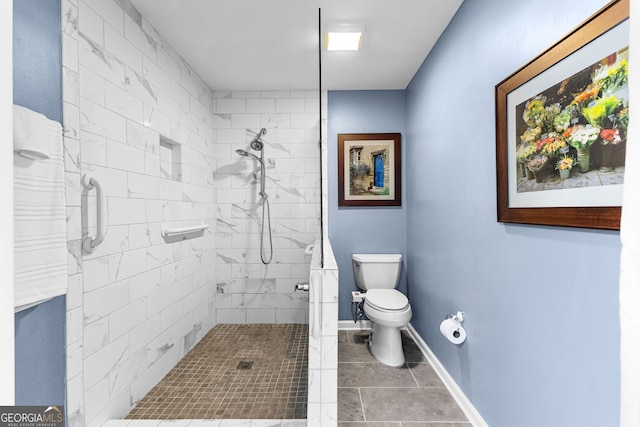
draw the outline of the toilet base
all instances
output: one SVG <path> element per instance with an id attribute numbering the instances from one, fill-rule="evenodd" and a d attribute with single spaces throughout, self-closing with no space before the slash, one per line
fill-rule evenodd
<path id="1" fill-rule="evenodd" d="M 369 342 L 370 351 L 377 360 L 386 365 L 393 367 L 399 367 L 405 364 L 405 359 L 402 344 L 401 333 L 400 328 L 384 326 L 373 322 Z"/>

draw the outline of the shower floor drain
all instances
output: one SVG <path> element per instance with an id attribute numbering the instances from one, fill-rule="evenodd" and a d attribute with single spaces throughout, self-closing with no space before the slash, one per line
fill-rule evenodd
<path id="1" fill-rule="evenodd" d="M 252 365 L 253 365 L 253 361 L 240 361 L 236 368 L 237 369 L 243 370 L 247 370 L 251 369 Z"/>

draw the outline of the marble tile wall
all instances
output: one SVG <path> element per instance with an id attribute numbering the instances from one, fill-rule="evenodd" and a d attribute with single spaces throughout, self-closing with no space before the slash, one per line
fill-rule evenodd
<path id="1" fill-rule="evenodd" d="M 338 342 L 338 285 L 339 273 L 331 245 L 328 239 L 325 239 L 323 247 L 319 247 L 319 238 L 315 246 L 312 261 L 310 265 L 311 275 L 310 305 L 314 306 L 315 298 L 318 298 L 320 311 L 320 329 L 316 331 L 314 324 L 313 308 L 310 308 L 309 329 L 308 391 L 307 427 L 328 427 L 337 426 Z M 317 275 L 321 289 L 318 293 L 314 293 L 314 284 L 313 275 Z M 323 250 L 324 267 L 321 264 L 320 255 Z"/>
<path id="2" fill-rule="evenodd" d="M 253 92 L 214 92 L 214 126 L 216 134 L 215 154 L 216 166 L 214 177 L 216 198 L 216 237 L 217 323 L 306 323 L 308 314 L 308 293 L 294 290 L 296 283 L 308 283 L 310 256 L 304 254 L 305 248 L 320 236 L 320 217 L 319 100 L 318 91 L 257 91 Z M 270 204 L 273 258 L 269 265 L 262 264 L 260 253 L 262 214 L 263 203 L 258 195 L 260 187 L 260 165 L 256 160 L 238 155 L 235 151 L 239 149 L 250 151 L 260 157 L 260 152 L 250 150 L 249 144 L 262 127 L 268 131 L 263 137 L 266 171 L 265 190 Z M 269 254 L 268 225 L 263 240 L 265 259 Z"/>
<path id="3" fill-rule="evenodd" d="M 63 42 L 63 101 L 69 261 L 69 290 L 67 298 L 67 408 L 70 426 L 100 426 L 106 419 L 122 417 L 215 324 L 216 270 L 215 225 L 214 158 L 220 152 L 215 146 L 214 120 L 220 122 L 220 116 L 213 116 L 213 93 L 126 0 L 62 0 Z M 91 171 L 104 187 L 107 206 L 107 233 L 105 241 L 92 254 L 82 253 L 82 236 L 95 233 L 96 211 L 95 191 L 88 194 L 81 189 L 81 175 Z M 167 244 L 160 234 L 161 226 L 187 226 L 201 223 L 212 225 L 203 237 Z M 180 174 L 169 178 L 161 166 L 160 136 L 180 145 Z M 288 222 L 277 226 L 299 227 Z"/>

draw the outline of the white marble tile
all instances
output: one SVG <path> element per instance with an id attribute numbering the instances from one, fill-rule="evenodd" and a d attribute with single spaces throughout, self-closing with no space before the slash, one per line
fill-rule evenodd
<path id="1" fill-rule="evenodd" d="M 276 99 L 275 111 L 278 113 L 305 113 L 305 99 Z"/>
<path id="2" fill-rule="evenodd" d="M 65 171 L 70 172 L 76 173 L 80 173 L 80 144 L 78 140 L 70 137 L 65 136 L 63 140 L 64 140 L 64 159 Z"/>
<path id="3" fill-rule="evenodd" d="M 131 409 L 130 400 L 130 395 L 128 391 L 116 395 L 112 394 L 108 405 L 99 412 L 94 419 L 89 422 L 86 427 L 101 427 L 107 420 L 115 418 L 118 414 L 127 412 Z"/>
<path id="4" fill-rule="evenodd" d="M 102 107 L 88 100 L 81 99 L 80 104 L 80 122 L 81 130 L 85 130 L 92 133 L 103 136 L 116 141 L 122 142 L 126 142 L 126 120 L 125 118 Z"/>
<path id="5" fill-rule="evenodd" d="M 161 326 L 161 318 L 159 314 L 151 315 L 151 317 L 143 322 L 132 330 L 129 335 L 130 339 L 131 351 L 136 352 L 145 347 L 148 342 L 159 336 L 162 331 Z"/>
<path id="6" fill-rule="evenodd" d="M 152 269 L 163 265 L 168 264 L 173 261 L 172 246 L 165 244 L 161 244 L 145 248 L 146 262 L 147 268 Z"/>
<path id="7" fill-rule="evenodd" d="M 92 71 L 88 68 L 81 66 L 79 72 L 80 76 L 79 89 L 80 96 L 102 107 L 105 107 L 105 87 L 107 82 L 104 77 L 101 76 Z"/>
<path id="8" fill-rule="evenodd" d="M 83 311 L 82 307 L 78 307 L 67 311 L 66 316 L 66 343 L 71 344 L 82 340 L 83 318 Z"/>
<path id="9" fill-rule="evenodd" d="M 251 424 L 252 420 L 242 419 L 223 419 L 225 420 L 221 420 L 220 426 L 223 427 L 249 427 Z"/>
<path id="10" fill-rule="evenodd" d="M 81 160 L 84 165 L 89 164 L 93 165 L 106 166 L 107 159 L 106 150 L 106 138 L 87 132 L 82 132 L 82 141 Z"/>
<path id="11" fill-rule="evenodd" d="M 246 108 L 245 112 L 250 113 L 261 113 L 263 114 L 268 113 L 272 113 L 276 112 L 276 99 L 257 99 L 246 99 Z"/>
<path id="12" fill-rule="evenodd" d="M 130 388 L 131 392 L 131 402 L 134 404 L 144 397 L 152 387 L 156 385 L 162 378 L 162 373 L 161 364 L 158 362 L 153 364 L 136 379 L 132 383 Z"/>
<path id="13" fill-rule="evenodd" d="M 109 24 L 104 27 L 104 48 L 129 67 L 135 70 L 142 71 L 142 52 L 135 46 L 122 36 L 122 32 L 117 30 Z"/>
<path id="14" fill-rule="evenodd" d="M 143 102 L 134 96 L 109 82 L 106 82 L 105 87 L 105 104 L 106 108 L 127 118 L 128 119 L 141 124 L 143 120 Z"/>
<path id="15" fill-rule="evenodd" d="M 104 46 L 104 21 L 92 8 L 87 5 L 85 1 L 80 1 L 78 9 L 79 18 L 78 23 L 78 29 L 84 36 L 89 38 L 99 46 Z"/>
<path id="16" fill-rule="evenodd" d="M 102 243 L 90 254 L 85 255 L 84 259 L 88 260 L 118 253 L 129 249 L 129 230 L 127 225 L 110 225 L 107 230 L 107 233 Z"/>
<path id="17" fill-rule="evenodd" d="M 234 309 L 217 309 L 217 323 L 234 323 L 243 324 L 247 323 L 246 318 L 245 309 L 232 308 Z"/>
<path id="18" fill-rule="evenodd" d="M 82 264 L 81 260 L 82 254 L 82 240 L 76 240 L 72 241 L 67 241 L 67 246 L 68 260 L 67 267 L 69 275 L 73 275 L 82 272 Z"/>
<path id="19" fill-rule="evenodd" d="M 220 114 L 224 114 L 243 113 L 246 111 L 246 103 L 245 99 L 216 99 L 215 102 L 215 109 L 216 113 Z"/>
<path id="20" fill-rule="evenodd" d="M 255 129 L 256 133 L 260 129 L 261 125 L 261 114 L 253 114 L 233 113 L 231 116 L 232 127 L 237 128 L 248 128 Z"/>
<path id="21" fill-rule="evenodd" d="M 64 120 L 63 133 L 65 139 L 78 139 L 80 134 L 79 113 L 79 106 L 64 102 L 63 105 L 63 116 Z"/>
<path id="22" fill-rule="evenodd" d="M 61 3 L 62 29 L 63 35 L 70 37 L 77 40 L 78 22 L 78 9 L 77 4 L 73 3 L 68 0 L 63 0 Z"/>
<path id="23" fill-rule="evenodd" d="M 109 264 L 108 257 L 101 257 L 98 258 L 87 260 L 83 262 L 82 277 L 83 277 L 84 289 L 85 293 L 91 291 L 95 290 L 108 284 L 109 282 Z"/>
<path id="24" fill-rule="evenodd" d="M 152 106 L 145 104 L 144 109 L 144 120 L 143 124 L 148 127 L 153 129 L 158 132 L 162 135 L 171 135 L 171 122 L 170 117 L 165 114 L 156 106 Z"/>
<path id="25" fill-rule="evenodd" d="M 322 369 L 314 369 L 308 368 L 308 403 L 321 403 L 321 377 Z"/>
<path id="26" fill-rule="evenodd" d="M 149 316 L 159 313 L 164 309 L 170 306 L 174 301 L 174 297 L 173 295 L 174 291 L 173 284 L 160 289 L 150 294 L 146 297 L 147 303 L 147 312 Z"/>
<path id="27" fill-rule="evenodd" d="M 68 380 L 77 376 L 81 376 L 83 368 L 83 350 L 82 341 L 76 341 L 66 347 L 66 373 Z"/>
<path id="28" fill-rule="evenodd" d="M 80 307 L 82 306 L 83 291 L 82 274 L 69 275 L 67 280 L 68 286 L 66 297 L 66 307 L 67 311 Z"/>
<path id="29" fill-rule="evenodd" d="M 125 280 L 104 286 L 94 291 L 86 293 L 84 299 L 84 312 L 85 326 L 125 306 L 129 303 L 128 281 Z"/>
<path id="30" fill-rule="evenodd" d="M 96 417 L 96 416 L 102 409 L 108 405 L 109 399 L 109 387 L 108 378 L 104 376 L 103 380 L 98 383 L 94 383 L 92 387 L 85 387 L 84 398 L 84 414 L 87 424 Z"/>
<path id="31" fill-rule="evenodd" d="M 100 183 L 104 183 L 103 188 L 104 194 L 108 199 L 113 197 L 120 198 L 124 198 L 128 196 L 127 179 L 127 173 L 124 171 L 107 168 L 97 165 L 86 165 L 85 172 L 91 172 Z"/>
<path id="32" fill-rule="evenodd" d="M 129 385 L 143 372 L 145 371 L 148 366 L 147 355 L 147 348 L 142 348 L 142 349 L 134 353 L 115 369 L 111 371 L 109 375 L 110 387 L 110 391 L 111 395 L 118 394 L 128 390 Z"/>
<path id="33" fill-rule="evenodd" d="M 333 427 L 337 426 L 338 417 L 337 416 L 337 403 L 325 403 L 323 402 L 320 409 L 321 413 L 320 425 L 323 427 Z"/>
<path id="34" fill-rule="evenodd" d="M 138 23 L 129 16 L 125 15 L 124 24 L 125 34 L 126 38 L 149 58 L 155 61 L 157 54 L 157 42 L 153 37 L 153 35 L 146 32 L 143 29 Z"/>
<path id="35" fill-rule="evenodd" d="M 123 33 L 124 25 L 124 13 L 121 7 L 115 2 L 106 2 L 103 0 L 81 0 L 81 3 L 85 2 L 103 19 L 113 27 L 121 34 Z M 84 20 L 84 16 L 81 12 L 80 18 Z"/>
<path id="36" fill-rule="evenodd" d="M 85 358 L 84 369 L 84 380 L 85 390 L 89 390 L 99 384 L 104 387 L 103 383 L 106 381 L 108 392 L 108 376 L 110 371 L 119 365 L 129 357 L 129 341 L 127 336 L 124 336 L 119 339 L 115 340 L 91 355 Z M 107 394 L 106 399 L 108 401 L 109 394 Z"/>
<path id="37" fill-rule="evenodd" d="M 163 420 L 159 425 L 159 427 L 186 427 L 190 425 L 191 420 L 186 420 L 182 419 L 184 420 Z"/>
<path id="38" fill-rule="evenodd" d="M 140 199 L 136 199 L 113 197 L 108 197 L 108 225 L 117 225 L 141 223 L 145 222 L 146 215 L 145 208 L 145 200 Z"/>
<path id="39" fill-rule="evenodd" d="M 279 309 L 276 313 L 276 323 L 282 324 L 285 323 L 307 323 L 308 319 L 308 314 L 306 310 L 302 309 Z"/>
<path id="40" fill-rule="evenodd" d="M 79 173 L 65 172 L 66 206 L 71 207 L 81 207 L 81 196 L 82 192 Z"/>
<path id="41" fill-rule="evenodd" d="M 109 281 L 112 282 L 125 279 L 139 274 L 146 271 L 146 249 L 140 249 L 132 250 L 109 256 Z"/>
<path id="42" fill-rule="evenodd" d="M 100 76 L 114 84 L 124 86 L 125 78 L 125 66 L 119 61 L 106 51 L 97 43 L 82 33 L 81 33 L 78 41 L 79 51 L 80 73 L 83 72 L 83 66 Z"/>
<path id="43" fill-rule="evenodd" d="M 84 357 L 87 357 L 99 350 L 109 343 L 109 324 L 108 319 L 106 317 L 85 325 L 83 332 L 83 341 Z"/>
<path id="44" fill-rule="evenodd" d="M 106 146 L 107 162 L 107 167 L 133 172 L 140 172 L 144 164 L 145 158 L 144 151 L 121 142 L 112 140 L 107 140 Z"/>
<path id="45" fill-rule="evenodd" d="M 316 114 L 291 114 L 291 128 L 300 128 L 304 129 L 313 128 L 317 128 L 318 126 L 319 116 Z"/>
<path id="46" fill-rule="evenodd" d="M 322 333 L 324 337 L 331 336 L 337 336 L 337 330 L 338 308 L 338 303 L 326 302 L 322 302 L 322 317 L 323 321 L 322 328 Z M 337 352 L 337 348 L 330 350 L 336 352 Z"/>
<path id="47" fill-rule="evenodd" d="M 134 121 L 128 120 L 127 123 L 127 144 L 148 152 L 157 154 L 159 151 L 159 136 L 157 132 Z"/>
<path id="48" fill-rule="evenodd" d="M 153 107 L 157 107 L 158 99 L 158 88 L 146 79 L 142 73 L 142 70 L 137 71 L 130 68 L 125 68 L 125 89 L 131 94 L 139 99 L 147 105 Z"/>
<path id="49" fill-rule="evenodd" d="M 66 210 L 67 237 L 67 240 L 74 240 L 81 239 L 82 235 L 81 208 L 79 207 L 67 207 Z"/>
<path id="50" fill-rule="evenodd" d="M 129 291 L 130 295 L 130 301 L 133 302 L 140 299 L 144 299 L 148 295 L 158 290 L 162 287 L 161 280 L 161 268 L 155 268 L 157 269 L 148 270 L 138 275 L 130 277 L 130 287 Z"/>
<path id="51" fill-rule="evenodd" d="M 307 427 L 324 427 L 321 423 L 321 418 L 322 414 L 321 409 L 321 403 L 312 403 L 310 402 L 307 407 Z"/>
<path id="52" fill-rule="evenodd" d="M 147 317 L 146 306 L 146 301 L 143 297 L 134 301 L 122 308 L 108 315 L 109 335 L 110 339 L 113 340 L 134 329 L 144 321 Z"/>
<path id="53" fill-rule="evenodd" d="M 261 309 L 246 309 L 246 319 L 247 323 L 251 324 L 264 323 L 272 324 L 276 323 L 276 308 L 263 308 Z"/>
<path id="54" fill-rule="evenodd" d="M 204 419 L 202 420 L 193 420 L 189 423 L 189 427 L 219 427 L 222 420 L 209 419 L 209 420 Z"/>
<path id="55" fill-rule="evenodd" d="M 129 244 L 130 249 L 135 249 L 163 243 L 161 235 L 161 227 L 159 223 L 145 223 L 141 224 L 133 224 L 129 226 Z"/>
<path id="56" fill-rule="evenodd" d="M 129 419 L 123 420 L 118 419 L 116 420 L 109 420 L 103 424 L 103 427 L 127 427 L 131 422 L 132 424 L 133 420 L 127 420 Z M 160 421 L 156 422 L 157 423 Z"/>

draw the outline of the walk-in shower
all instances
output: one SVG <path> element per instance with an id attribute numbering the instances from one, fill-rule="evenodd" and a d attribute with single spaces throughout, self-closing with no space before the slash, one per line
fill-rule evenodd
<path id="1" fill-rule="evenodd" d="M 260 152 L 260 157 L 241 149 L 236 150 L 236 153 L 246 157 L 250 157 L 259 162 L 260 166 L 260 189 L 259 196 L 261 197 L 262 207 L 261 229 L 260 246 L 260 255 L 262 263 L 266 265 L 270 263 L 273 257 L 273 246 L 270 209 L 268 197 L 265 191 L 266 177 L 266 171 L 264 159 L 264 143 L 261 138 L 268 132 L 265 128 L 262 128 L 249 144 L 252 149 Z M 267 224 L 269 243 L 269 247 L 268 256 L 265 255 L 264 239 L 265 235 L 265 212 L 267 219 Z"/>

